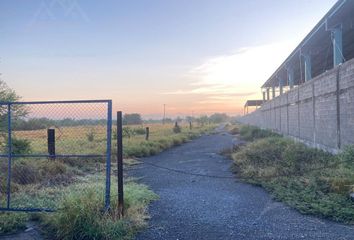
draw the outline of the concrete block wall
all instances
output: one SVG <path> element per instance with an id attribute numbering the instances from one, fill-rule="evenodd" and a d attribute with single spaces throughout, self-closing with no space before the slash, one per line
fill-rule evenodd
<path id="1" fill-rule="evenodd" d="M 280 106 L 281 104 L 280 112 L 281 122 L 280 126 L 281 126 L 280 132 L 283 132 L 288 134 L 288 106 L 287 108 L 288 100 L 288 96 L 286 95 L 281 95 L 280 98 Z"/>
<path id="2" fill-rule="evenodd" d="M 296 89 L 293 90 L 286 93 L 287 95 L 288 93 L 288 97 L 289 103 L 288 101 L 289 122 L 288 120 L 289 135 L 295 137 L 299 137 L 299 111 L 298 113 L 299 108 L 297 104 L 298 100 L 298 90 Z"/>
<path id="3" fill-rule="evenodd" d="M 299 100 L 298 104 L 299 110 L 299 137 L 304 139 L 306 141 L 313 141 L 314 135 L 314 122 L 313 93 L 313 83 L 311 82 L 306 82 L 306 83 L 300 86 L 299 89 Z"/>
<path id="4" fill-rule="evenodd" d="M 315 129 L 316 139 L 315 145 L 316 144 L 324 145 L 328 147 L 337 148 L 337 109 L 336 93 L 337 83 L 336 79 L 339 68 L 336 68 L 322 75 L 321 78 L 314 81 L 315 95 L 315 113 L 316 125 Z"/>
<path id="5" fill-rule="evenodd" d="M 275 130 L 277 131 L 281 131 L 281 109 L 280 98 L 276 98 L 274 102 L 275 114 Z"/>
<path id="6" fill-rule="evenodd" d="M 342 67 L 341 72 L 341 81 L 339 81 L 340 97 L 339 103 L 340 109 L 340 116 L 341 126 L 340 130 L 341 142 L 342 145 L 353 145 L 354 143 L 354 85 L 354 64 L 347 64 Z"/>
<path id="7" fill-rule="evenodd" d="M 336 151 L 354 143 L 354 59 L 332 69 L 301 85 L 271 100 L 264 103 L 261 108 L 239 119 L 243 123 L 257 126 L 263 128 L 270 129 L 280 133 L 300 140 L 310 145 L 331 151 Z"/>

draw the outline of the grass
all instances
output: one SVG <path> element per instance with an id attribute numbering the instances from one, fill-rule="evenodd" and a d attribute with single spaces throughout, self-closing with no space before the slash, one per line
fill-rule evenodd
<path id="1" fill-rule="evenodd" d="M 23 229 L 26 227 L 26 223 L 28 219 L 28 214 L 24 213 L 0 213 L 0 233 L 10 233 L 18 229 Z"/>
<path id="2" fill-rule="evenodd" d="M 35 204 L 36 207 L 51 207 L 60 209 L 54 213 L 26 214 L 28 213 L 0 213 L 0 229 L 1 233 L 10 233 L 20 229 L 24 229 L 27 221 L 31 219 L 36 218 L 40 222 L 47 237 L 51 239 L 131 239 L 136 231 L 145 226 L 148 215 L 146 210 L 149 203 L 158 197 L 144 185 L 135 183 L 128 180 L 125 186 L 125 208 L 126 210 L 124 219 L 118 219 L 117 210 L 117 181 L 113 179 L 111 191 L 111 210 L 107 213 L 103 211 L 104 193 L 104 176 L 101 174 L 83 176 L 75 183 L 68 186 L 48 187 L 38 189 L 35 191 L 28 189 L 23 192 L 14 195 L 14 199 L 13 204 L 20 207 Z"/>
<path id="3" fill-rule="evenodd" d="M 198 125 L 194 124 L 193 128 L 189 130 L 189 124 L 180 124 L 181 133 L 173 133 L 174 124 L 150 124 L 148 125 L 136 125 L 124 127 L 126 131 L 130 132 L 130 137 L 126 136 L 123 137 L 123 143 L 124 147 L 123 152 L 125 157 L 140 157 L 153 155 L 173 146 L 181 144 L 201 135 L 209 132 L 217 126 L 213 124 L 205 125 Z M 106 148 L 106 126 L 77 126 L 75 127 L 64 127 L 57 130 L 56 145 L 56 154 L 105 154 Z M 31 145 L 32 153 L 39 154 L 47 154 L 47 131 L 45 130 L 23 131 L 18 131 L 13 134 L 15 138 L 29 140 Z M 149 141 L 145 141 L 145 127 L 149 127 L 150 131 L 149 137 Z M 112 146 L 116 146 L 116 138 L 113 137 Z M 115 154 L 115 147 L 112 147 L 112 153 Z M 113 126 L 113 133 L 116 133 L 116 128 Z"/>
<path id="4" fill-rule="evenodd" d="M 235 148 L 232 154 L 232 158 L 234 162 L 234 170 L 238 176 L 246 181 L 263 187 L 269 191 L 276 199 L 283 202 L 305 214 L 311 214 L 322 217 L 345 223 L 354 224 L 354 204 L 348 194 L 354 191 L 354 147 L 349 147 L 339 154 L 335 155 L 320 150 L 307 147 L 303 144 L 263 130 L 247 126 L 241 126 L 240 131 L 241 138 L 253 140 L 247 144 L 239 148 Z"/>
<path id="5" fill-rule="evenodd" d="M 276 137 L 280 136 L 280 135 L 269 130 L 263 129 L 257 128 L 259 127 L 249 126 L 242 126 L 239 130 L 239 132 L 241 136 L 242 139 L 246 141 L 254 141 L 254 140 L 263 138 L 268 137 Z"/>
<path id="6" fill-rule="evenodd" d="M 125 187 L 125 219 L 118 219 L 117 198 L 112 198 L 111 209 L 108 213 L 102 210 L 103 194 L 101 194 L 104 190 L 101 185 L 96 187 L 94 184 L 84 184 L 70 190 L 66 194 L 61 202 L 59 207 L 61 210 L 50 215 L 46 215 L 43 222 L 47 229 L 47 233 L 51 239 L 127 239 L 131 239 L 136 231 L 145 226 L 145 220 L 147 217 L 146 206 L 158 197 L 145 186 L 134 183 L 128 183 Z M 112 195 L 117 195 L 117 192 L 112 192 Z"/>
<path id="7" fill-rule="evenodd" d="M 66 127 L 62 127 L 56 130 L 56 154 L 104 154 L 106 146 L 106 126 L 95 125 L 93 126 L 84 126 Z M 29 140 L 31 145 L 32 153 L 39 154 L 47 154 L 47 132 L 46 128 L 41 130 L 25 131 L 13 131 L 13 137 L 17 139 L 24 139 Z"/>
<path id="8" fill-rule="evenodd" d="M 149 202 L 156 199 L 156 195 L 143 185 L 137 184 L 126 179 L 125 193 L 126 217 L 122 220 L 117 220 L 116 207 L 116 180 L 112 179 L 112 208 L 110 212 L 105 214 L 102 212 L 105 180 L 105 158 L 59 158 L 52 160 L 41 158 L 15 158 L 12 163 L 11 202 L 12 207 L 27 207 L 61 209 L 53 214 L 0 213 L 0 234 L 15 232 L 26 227 L 26 222 L 31 219 L 38 220 L 50 239 L 130 239 L 137 230 L 144 226 L 147 217 L 146 207 Z M 150 124 L 150 137 L 148 141 L 145 140 L 144 130 L 146 126 L 129 126 L 131 135 L 123 137 L 125 166 L 131 166 L 139 163 L 133 158 L 153 155 L 173 146 L 179 145 L 203 134 L 211 132 L 215 125 L 193 126 L 193 129 L 189 129 L 189 124 L 181 125 L 181 133 L 173 133 L 173 124 Z M 78 126 L 76 127 L 64 127 L 56 132 L 57 136 L 56 149 L 57 154 L 105 154 L 106 128 L 103 126 Z M 46 130 L 36 130 L 34 131 L 18 131 L 13 134 L 17 139 L 28 139 L 31 146 L 31 152 L 35 154 L 46 154 L 47 149 L 46 140 Z M 7 176 L 2 174 L 0 178 L 0 206 L 6 206 L 6 182 Z M 0 172 L 7 172 L 7 161 L 0 161 Z M 116 152 L 116 139 L 113 138 L 112 147 L 112 154 L 114 159 Z M 111 168 L 117 168 L 113 164 Z"/>
<path id="9" fill-rule="evenodd" d="M 123 151 L 124 157 L 128 158 L 133 157 L 144 157 L 156 154 L 171 147 L 179 145 L 184 143 L 203 134 L 209 133 L 217 126 L 212 124 L 208 125 L 200 126 L 195 126 L 191 129 L 189 129 L 189 124 L 179 125 L 181 128 L 181 133 L 173 133 L 173 124 L 153 124 L 149 126 L 150 132 L 149 141 L 145 141 L 145 135 L 135 135 L 130 138 L 123 138 L 123 143 L 124 147 Z M 134 126 L 130 128 L 139 128 L 139 126 Z"/>

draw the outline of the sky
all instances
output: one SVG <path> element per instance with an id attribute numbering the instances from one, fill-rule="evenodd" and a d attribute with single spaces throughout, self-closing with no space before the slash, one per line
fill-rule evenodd
<path id="1" fill-rule="evenodd" d="M 261 99 L 261 86 L 315 25 L 334 4 L 335 0 L 251 0 L 245 1 L 231 0 L 76 0 L 0 0 L 0 77 L 26 101 L 47 100 L 112 99 L 114 110 L 121 110 L 126 113 L 140 112 L 145 118 L 161 118 L 165 104 L 168 117 L 209 114 L 216 112 L 223 112 L 233 115 L 241 114 L 244 102 L 248 99 Z"/>

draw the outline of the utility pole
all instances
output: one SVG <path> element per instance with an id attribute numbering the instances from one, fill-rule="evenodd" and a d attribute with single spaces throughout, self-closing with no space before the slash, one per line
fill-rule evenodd
<path id="1" fill-rule="evenodd" d="M 165 124 L 166 110 L 165 111 L 166 107 L 166 104 L 162 105 L 164 106 L 164 108 L 163 112 L 164 110 L 163 115 L 163 124 Z"/>

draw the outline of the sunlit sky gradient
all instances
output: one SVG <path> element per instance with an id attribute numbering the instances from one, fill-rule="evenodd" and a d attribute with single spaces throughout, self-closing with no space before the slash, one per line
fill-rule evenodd
<path id="1" fill-rule="evenodd" d="M 131 0 L 127 1 L 109 0 L 0 0 L 0 70 L 3 79 L 26 100 L 109 99 L 114 99 L 114 110 L 142 113 L 146 117 L 161 117 L 164 103 L 168 116 L 209 114 L 213 112 L 226 112 L 234 115 L 240 113 L 245 99 L 261 99 L 260 85 L 269 77 L 336 1 L 332 0 L 275 0 L 271 1 L 263 0 Z"/>

